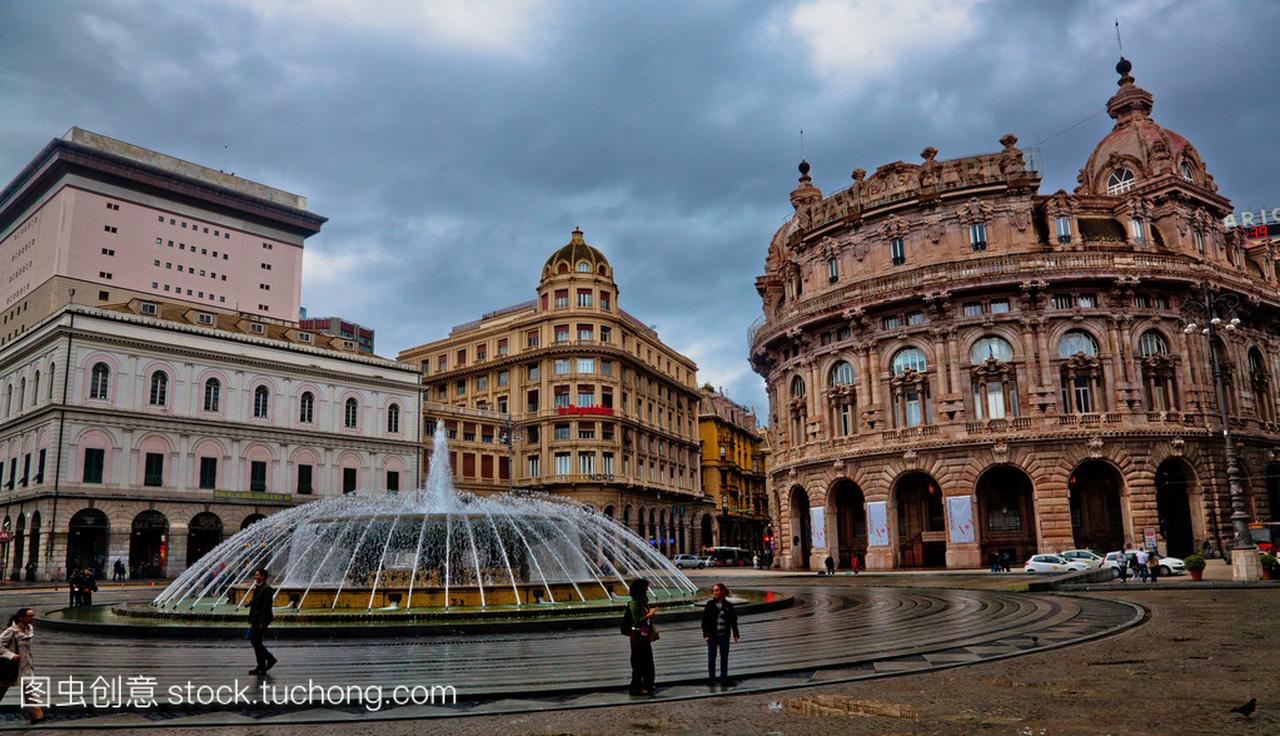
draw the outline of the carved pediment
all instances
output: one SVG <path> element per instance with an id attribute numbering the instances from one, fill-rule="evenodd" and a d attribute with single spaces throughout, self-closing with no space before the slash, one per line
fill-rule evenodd
<path id="1" fill-rule="evenodd" d="M 829 387 L 826 391 L 827 399 L 832 403 L 837 405 L 844 404 L 851 404 L 856 403 L 856 387 L 851 384 L 844 384 Z"/>
<path id="2" fill-rule="evenodd" d="M 961 223 L 968 224 L 988 221 L 993 213 L 993 208 L 989 203 L 973 198 L 956 210 L 957 217 Z"/>
<path id="3" fill-rule="evenodd" d="M 899 216 L 893 215 L 886 219 L 878 229 L 878 233 L 883 240 L 890 240 L 894 238 L 905 238 L 909 232 L 910 228 L 909 224 Z"/>
<path id="4" fill-rule="evenodd" d="M 988 357 L 987 359 L 973 368 L 972 373 L 975 378 L 995 382 L 1006 380 L 1010 378 L 1014 375 L 1014 369 L 1011 364 L 998 360 L 994 357 Z"/>
<path id="5" fill-rule="evenodd" d="M 1067 358 L 1062 365 L 1064 370 L 1073 375 L 1080 376 L 1097 376 L 1101 375 L 1102 365 L 1100 360 L 1095 356 L 1090 356 L 1081 352 Z"/>

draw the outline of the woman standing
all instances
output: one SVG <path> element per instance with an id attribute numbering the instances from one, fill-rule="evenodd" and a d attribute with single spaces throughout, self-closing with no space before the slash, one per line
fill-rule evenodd
<path id="1" fill-rule="evenodd" d="M 630 638 L 630 660 L 632 673 L 629 691 L 631 695 L 654 695 L 655 671 L 652 648 L 652 643 L 657 637 L 653 624 L 653 620 L 657 609 L 649 606 L 647 596 L 649 584 L 645 578 L 637 578 L 629 588 L 630 601 L 627 605 L 627 614 L 631 625 Z"/>
<path id="2" fill-rule="evenodd" d="M 739 641 L 738 618 L 734 604 L 727 599 L 728 589 L 723 583 L 716 583 L 712 588 L 712 598 L 704 608 L 701 625 L 708 651 L 708 684 L 714 684 L 716 677 L 716 658 L 719 651 L 720 667 L 720 681 L 722 685 L 732 685 L 728 673 L 728 664 L 730 636 L 735 643 Z"/>
<path id="3" fill-rule="evenodd" d="M 0 657 L 17 663 L 17 670 L 15 675 L 8 679 L 0 680 L 0 699 L 3 698 L 9 688 L 23 683 L 24 678 L 34 677 L 34 663 L 31 652 L 31 644 L 34 633 L 34 610 L 30 608 L 22 608 L 10 620 L 8 627 L 0 635 Z M 24 702 L 30 703 L 26 709 L 27 718 L 32 724 L 44 719 L 43 709 L 35 701 L 35 691 L 28 685 Z"/>

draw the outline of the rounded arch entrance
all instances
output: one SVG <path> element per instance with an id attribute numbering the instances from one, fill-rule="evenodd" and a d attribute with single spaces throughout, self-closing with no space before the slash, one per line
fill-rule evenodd
<path id="1" fill-rule="evenodd" d="M 1202 492 L 1195 471 L 1185 459 L 1172 457 L 1167 459 L 1158 466 L 1155 476 L 1158 522 L 1161 535 L 1164 539 L 1166 555 L 1183 558 L 1197 550 L 1196 539 L 1206 539 L 1202 516 L 1192 511 L 1203 508 Z"/>
<path id="2" fill-rule="evenodd" d="M 1011 565 L 1016 565 L 1029 558 L 1037 549 L 1036 523 L 1034 509 L 1034 488 L 1030 477 L 1021 469 L 1012 465 L 996 465 L 982 473 L 975 487 L 977 502 L 982 561 L 989 564 L 999 561 L 1006 554 Z"/>
<path id="3" fill-rule="evenodd" d="M 1123 549 L 1125 539 L 1121 500 L 1124 489 L 1123 477 L 1115 466 L 1103 460 L 1091 460 L 1081 463 L 1071 474 L 1068 481 L 1073 538 L 1076 548 L 1089 549 L 1103 553 Z"/>
<path id="4" fill-rule="evenodd" d="M 191 566 L 220 543 L 223 538 L 223 522 L 216 514 L 209 512 L 202 512 L 195 515 L 189 523 L 188 528 L 186 565 Z"/>
<path id="5" fill-rule="evenodd" d="M 242 530 L 246 529 L 253 524 L 264 519 L 265 515 L 258 513 L 252 513 L 245 517 L 242 521 L 240 528 Z"/>
<path id="6" fill-rule="evenodd" d="M 704 549 L 714 546 L 714 538 L 713 521 L 711 515 L 707 514 L 703 514 L 701 518 L 701 527 L 700 531 L 701 537 L 701 548 Z"/>
<path id="7" fill-rule="evenodd" d="M 108 551 L 109 520 L 105 513 L 96 508 L 86 508 L 75 513 L 69 520 L 65 569 L 68 577 L 73 570 L 89 568 L 101 573 L 105 571 Z"/>
<path id="8" fill-rule="evenodd" d="M 133 578 L 164 578 L 168 551 L 168 521 L 162 513 L 154 510 L 147 510 L 139 513 L 132 522 L 129 558 L 129 569 Z"/>
<path id="9" fill-rule="evenodd" d="M 810 508 L 808 495 L 804 488 L 797 486 L 791 490 L 789 502 L 791 521 L 790 527 L 792 531 L 792 554 L 791 569 L 809 569 L 809 561 L 812 541 L 810 523 Z"/>
<path id="10" fill-rule="evenodd" d="M 836 562 L 840 569 L 851 569 L 856 558 L 859 568 L 865 567 L 865 555 L 867 547 L 867 527 L 865 509 L 865 497 L 859 485 L 848 479 L 840 479 L 834 483 L 829 492 L 836 523 Z"/>
<path id="11" fill-rule="evenodd" d="M 913 471 L 899 478 L 895 485 L 893 496 L 897 507 L 899 563 L 903 568 L 946 567 L 946 527 L 941 488 L 933 476 L 921 471 Z"/>

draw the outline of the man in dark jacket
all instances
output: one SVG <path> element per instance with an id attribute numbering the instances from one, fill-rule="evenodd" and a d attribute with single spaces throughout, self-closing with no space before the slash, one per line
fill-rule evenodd
<path id="1" fill-rule="evenodd" d="M 258 666 L 248 673 L 252 675 L 263 675 L 277 663 L 277 659 L 266 649 L 263 640 L 266 631 L 273 619 L 273 600 L 276 592 L 267 582 L 267 572 L 265 568 L 258 568 L 254 575 L 255 584 L 250 604 L 248 617 L 250 640 L 254 650 Z"/>
<path id="2" fill-rule="evenodd" d="M 716 583 L 712 589 L 713 598 L 707 603 L 702 616 L 702 630 L 708 650 L 709 683 L 714 683 L 716 676 L 716 655 L 718 649 L 720 658 L 721 683 L 727 685 L 732 684 L 728 677 L 728 663 L 730 635 L 735 643 L 739 641 L 738 617 L 733 603 L 727 599 L 728 591 L 724 583 Z"/>
<path id="3" fill-rule="evenodd" d="M 77 607 L 81 605 L 81 587 L 83 583 L 80 570 L 74 570 L 71 574 L 68 581 L 69 585 L 69 603 L 70 607 Z"/>

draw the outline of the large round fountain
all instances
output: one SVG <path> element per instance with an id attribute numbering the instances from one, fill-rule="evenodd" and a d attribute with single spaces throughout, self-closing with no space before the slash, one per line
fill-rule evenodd
<path id="1" fill-rule="evenodd" d="M 482 497 L 456 491 L 451 484 L 445 435 L 441 424 L 436 434 L 430 474 L 425 490 L 397 493 L 354 494 L 306 503 L 269 517 L 236 534 L 196 562 L 152 601 L 151 609 L 161 612 L 230 612 L 246 603 L 256 568 L 267 567 L 276 590 L 277 611 L 304 613 L 479 609 L 569 606 L 610 601 L 626 594 L 627 583 L 638 576 L 650 579 L 652 596 L 659 600 L 696 595 L 698 587 L 644 540 L 606 516 L 545 494 L 514 493 Z"/>

